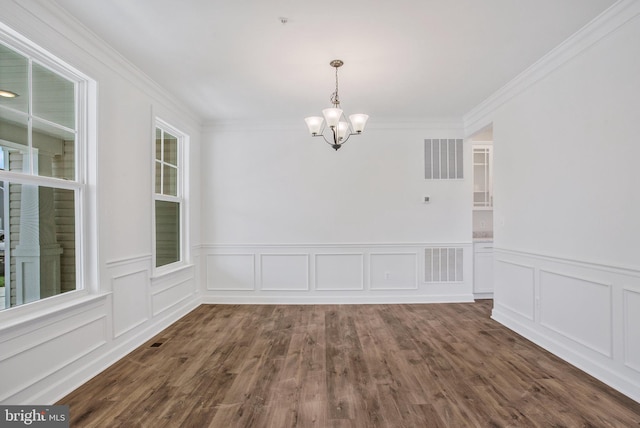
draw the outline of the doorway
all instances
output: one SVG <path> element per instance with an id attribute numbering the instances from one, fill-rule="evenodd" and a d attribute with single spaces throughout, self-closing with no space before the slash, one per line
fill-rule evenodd
<path id="1" fill-rule="evenodd" d="M 489 125 L 471 136 L 470 140 L 472 149 L 473 179 L 473 195 L 471 204 L 473 224 L 472 228 L 474 255 L 474 272 L 473 287 L 474 299 L 493 298 L 493 156 L 493 126 Z"/>

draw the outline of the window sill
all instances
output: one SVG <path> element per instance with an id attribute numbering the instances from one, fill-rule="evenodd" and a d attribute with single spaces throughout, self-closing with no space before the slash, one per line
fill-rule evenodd
<path id="1" fill-rule="evenodd" d="M 44 322 L 52 318 L 92 304 L 106 299 L 111 293 L 88 294 L 87 292 L 81 290 L 77 290 L 53 297 L 11 308 L 0 311 L 0 335 L 4 334 L 13 329 L 26 327 L 32 324 Z"/>
<path id="2" fill-rule="evenodd" d="M 163 278 L 170 275 L 177 274 L 190 269 L 194 268 L 195 265 L 192 263 L 188 263 L 176 263 L 171 265 L 163 266 L 164 267 L 154 269 L 153 274 L 151 278 L 152 281 Z"/>

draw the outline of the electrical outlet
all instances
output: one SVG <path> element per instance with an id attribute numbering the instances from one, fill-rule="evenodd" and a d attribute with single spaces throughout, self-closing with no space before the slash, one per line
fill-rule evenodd
<path id="1" fill-rule="evenodd" d="M 391 272 L 387 271 L 384 274 L 384 278 L 385 280 L 389 280 L 391 277 Z"/>

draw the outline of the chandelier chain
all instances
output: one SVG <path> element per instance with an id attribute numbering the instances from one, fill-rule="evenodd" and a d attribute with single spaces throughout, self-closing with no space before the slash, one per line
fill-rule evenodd
<path id="1" fill-rule="evenodd" d="M 340 102 L 338 92 L 338 67 L 336 67 L 335 70 L 335 92 L 331 95 L 330 100 L 334 107 L 336 108 L 340 107 Z"/>

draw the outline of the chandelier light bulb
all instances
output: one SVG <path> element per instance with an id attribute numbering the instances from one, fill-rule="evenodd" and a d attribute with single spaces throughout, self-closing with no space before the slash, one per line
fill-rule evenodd
<path id="1" fill-rule="evenodd" d="M 347 134 L 350 128 L 348 123 L 344 121 L 340 121 L 338 124 L 338 138 L 339 142 L 342 142 Z"/>

